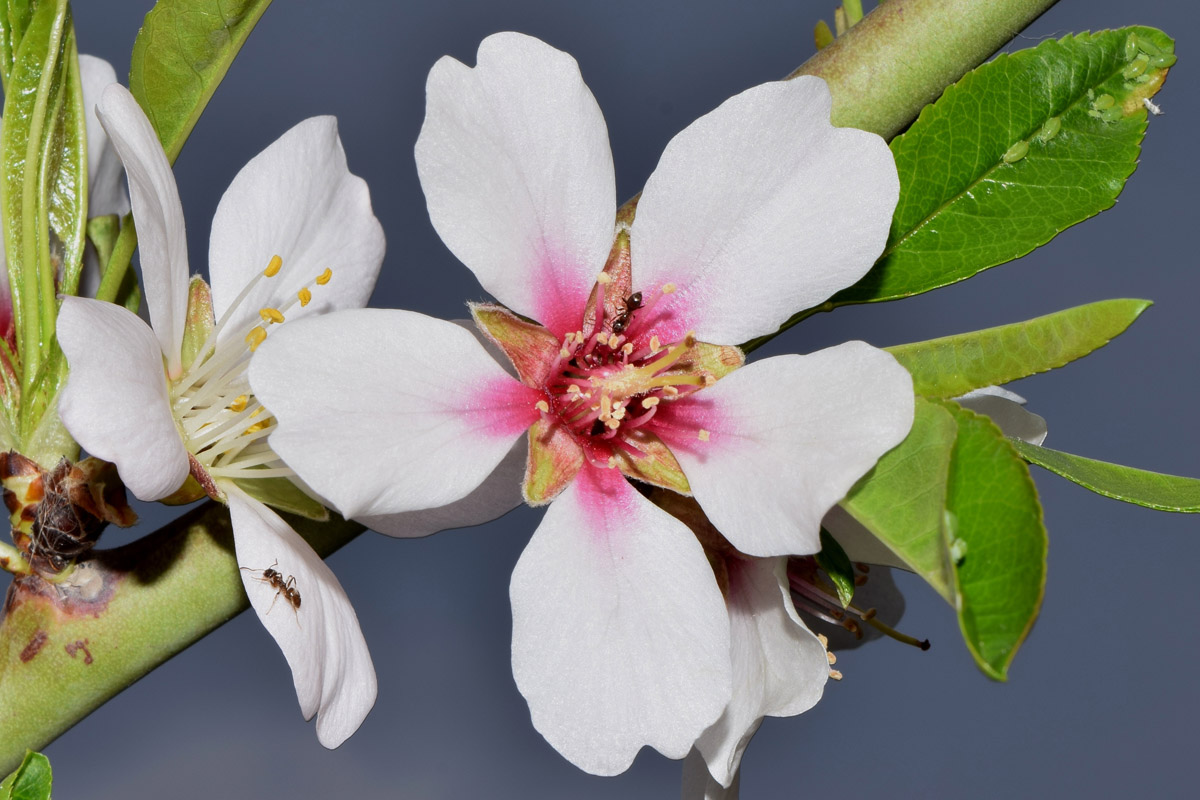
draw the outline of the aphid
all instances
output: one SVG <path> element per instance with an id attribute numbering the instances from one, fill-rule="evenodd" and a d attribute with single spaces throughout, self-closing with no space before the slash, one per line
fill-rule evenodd
<path id="1" fill-rule="evenodd" d="M 1109 94 L 1103 94 L 1095 99 L 1093 106 L 1096 110 L 1102 111 L 1113 106 L 1115 102 L 1115 98 Z"/>
<path id="2" fill-rule="evenodd" d="M 282 574 L 273 568 L 278 564 L 277 559 L 270 567 L 262 570 L 262 575 L 258 580 L 267 583 L 276 590 L 275 598 L 273 598 L 271 606 L 266 613 L 269 614 L 276 600 L 282 595 L 288 603 L 292 606 L 294 611 L 299 611 L 301 604 L 301 596 L 299 590 L 295 587 L 296 582 L 294 576 L 289 576 L 285 579 Z M 247 567 L 241 567 L 242 570 L 257 571 Z"/>
<path id="3" fill-rule="evenodd" d="M 1061 129 L 1062 123 L 1060 117 L 1050 117 L 1044 124 L 1039 131 L 1036 137 L 1039 141 L 1046 143 L 1052 140 L 1058 134 Z"/>
<path id="4" fill-rule="evenodd" d="M 1132 60 L 1137 55 L 1139 50 L 1137 37 L 1135 33 L 1130 33 L 1126 40 L 1124 48 L 1125 58 L 1127 60 Z"/>
<path id="5" fill-rule="evenodd" d="M 1150 58 L 1144 54 L 1141 54 L 1125 67 L 1122 74 L 1125 79 L 1130 79 L 1135 78 L 1143 74 L 1146 70 L 1149 64 Z"/>
<path id="6" fill-rule="evenodd" d="M 1024 158 L 1029 150 L 1029 145 L 1028 141 L 1023 140 L 1016 143 L 1008 149 L 1002 158 L 1005 163 L 1012 164 Z"/>
<path id="7" fill-rule="evenodd" d="M 625 299 L 622 310 L 613 321 L 611 330 L 615 334 L 620 334 L 627 328 L 632 319 L 633 314 L 642 304 L 642 293 L 639 291 L 630 295 Z"/>

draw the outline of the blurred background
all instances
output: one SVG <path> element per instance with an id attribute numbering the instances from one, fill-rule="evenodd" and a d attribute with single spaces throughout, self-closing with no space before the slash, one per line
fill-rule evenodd
<path id="1" fill-rule="evenodd" d="M 809 714 L 765 722 L 743 761 L 742 797 L 924 797 L 1193 796 L 1200 597 L 1190 573 L 1200 554 L 1199 520 L 1106 501 L 1035 468 L 1052 542 L 1044 611 L 1003 685 L 991 682 L 972 665 L 950 608 L 918 579 L 898 576 L 909 606 L 901 628 L 934 644 L 926 653 L 885 640 L 840 656 L 843 679 Z M 359 732 L 336 752 L 323 749 L 300 716 L 286 664 L 254 616 L 242 615 L 132 687 L 49 746 L 58 798 L 364 797 L 443 798 L 657 798 L 678 796 L 679 764 L 646 749 L 626 775 L 591 778 L 560 758 L 533 729 L 510 674 L 508 577 L 541 512 L 520 509 L 495 523 L 410 542 L 366 533 L 329 560 L 357 608 L 380 680 L 379 702 Z M 269 8 L 199 123 L 176 165 L 196 270 L 206 263 L 209 222 L 224 188 L 245 162 L 297 121 L 315 114 L 336 114 L 352 171 L 367 178 L 390 248 L 373 304 L 462 318 L 465 300 L 484 296 L 470 273 L 441 245 L 426 216 L 411 151 L 422 122 L 426 71 L 444 53 L 471 64 L 480 39 L 502 29 L 533 34 L 575 56 L 608 121 L 621 200 L 640 190 L 670 136 L 735 92 L 785 75 L 813 53 L 812 26 L 820 16 L 832 21 L 832 0 L 563 3 L 556 0 L 449 0 L 441 3 L 293 0 Z M 1200 27 L 1192 4 L 1167 1 L 1063 0 L 1013 44 L 1014 50 L 1071 32 L 1134 24 L 1156 25 L 1178 39 L 1180 59 L 1158 100 L 1165 113 L 1151 120 L 1141 164 L 1116 206 L 1023 259 L 954 286 L 899 303 L 843 309 L 814 318 L 779 339 L 775 351 L 811 351 L 855 337 L 882 346 L 1012 322 L 1107 297 L 1148 297 L 1157 304 L 1121 339 L 1081 362 L 1013 385 L 1050 424 L 1050 447 L 1159 471 L 1200 476 L 1200 429 L 1196 424 L 1200 328 L 1195 245 L 1197 65 L 1192 56 Z M 79 50 L 102 56 L 127 76 L 130 47 L 150 0 L 75 4 Z M 111 546 L 147 530 L 105 535 Z"/>

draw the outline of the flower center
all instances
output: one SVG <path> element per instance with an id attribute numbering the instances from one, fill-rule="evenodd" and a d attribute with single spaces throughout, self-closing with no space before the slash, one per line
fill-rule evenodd
<path id="1" fill-rule="evenodd" d="M 617 306 L 617 314 L 605 315 L 605 294 L 611 280 L 602 272 L 597 284 L 594 319 L 586 331 L 568 332 L 544 386 L 548 400 L 538 404 L 544 414 L 554 414 L 582 445 L 590 460 L 599 466 L 612 466 L 614 447 L 638 457 L 644 454 L 631 439 L 634 432 L 652 420 L 661 402 L 671 402 L 711 383 L 716 379 L 705 371 L 695 368 L 688 356 L 697 342 L 690 332 L 680 341 L 664 345 L 653 332 L 654 307 L 660 298 L 675 291 L 674 284 L 667 284 L 644 299 L 642 291 L 632 294 Z"/>
<path id="2" fill-rule="evenodd" d="M 270 327 L 285 322 L 285 313 L 297 304 L 302 307 L 311 302 L 313 288 L 327 284 L 333 275 L 328 268 L 281 307 L 265 307 L 249 322 L 234 323 L 231 319 L 260 281 L 275 278 L 282 268 L 282 258 L 277 255 L 244 288 L 208 334 L 190 366 L 177 380 L 169 381 L 172 408 L 188 451 L 212 479 L 293 477 L 294 473 L 270 449 L 266 440 L 276 423 L 250 391 L 247 370 L 251 355 L 267 337 Z"/>

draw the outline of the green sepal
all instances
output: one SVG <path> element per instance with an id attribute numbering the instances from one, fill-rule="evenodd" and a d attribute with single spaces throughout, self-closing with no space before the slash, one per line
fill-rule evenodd
<path id="1" fill-rule="evenodd" d="M 0 6 L 0 79 L 3 83 L 4 93 L 8 95 L 8 85 L 11 72 L 20 43 L 31 20 L 33 9 L 33 0 L 5 0 Z"/>
<path id="2" fill-rule="evenodd" d="M 170 162 L 174 162 L 204 109 L 249 35 L 269 5 L 271 0 L 159 0 L 147 15 L 134 43 L 131 59 L 129 88 L 154 126 Z"/>
<path id="3" fill-rule="evenodd" d="M 838 598 L 844 608 L 848 606 L 853 599 L 855 588 L 855 577 L 852 563 L 839 543 L 822 527 L 820 534 L 821 550 L 815 557 L 818 565 L 832 581 L 837 592 Z"/>
<path id="4" fill-rule="evenodd" d="M 885 251 L 867 276 L 832 299 L 834 305 L 898 299 L 950 284 L 1022 256 L 1053 238 L 1059 232 L 1110 207 L 1135 168 L 1148 117 L 1141 100 L 1154 96 L 1166 75 L 1166 68 L 1150 68 L 1131 80 L 1124 77 L 1133 60 L 1125 55 L 1128 38 L 1171 54 L 1175 43 L 1158 29 L 1137 27 L 1070 36 L 1011 54 L 1003 54 L 966 75 L 923 111 L 907 132 L 891 141 L 902 188 Z M 1104 110 L 1095 106 L 1107 94 L 1113 103 Z"/>
<path id="5" fill-rule="evenodd" d="M 114 246 L 120 231 L 120 218 L 115 213 L 92 218 L 88 220 L 86 229 L 87 237 L 96 252 L 98 262 L 102 269 L 110 260 Z"/>
<path id="6" fill-rule="evenodd" d="M 278 510 L 304 517 L 311 520 L 324 521 L 330 518 L 329 510 L 305 493 L 287 478 L 276 477 L 257 479 L 238 479 L 234 482 L 241 490 L 251 497 Z"/>
<path id="7" fill-rule="evenodd" d="M 1125 331 L 1152 302 L 1144 300 L 1114 299 L 1080 306 L 1022 322 L 937 339 L 885 348 L 912 374 L 915 392 L 919 395 L 942 398 L 955 397 L 976 389 L 1005 383 L 1062 366 L 1103 346 Z"/>
<path id="8" fill-rule="evenodd" d="M 23 760 L 16 770 L 0 782 L 0 800 L 50 800 L 52 785 L 52 772 L 49 760 L 43 754 L 27 751 Z"/>
<path id="9" fill-rule="evenodd" d="M 210 287 L 200 275 L 193 275 L 189 283 L 184 332 L 181 349 L 181 359 L 182 367 L 185 371 L 190 369 L 206 343 L 215 325 L 215 320 Z"/>
<path id="10" fill-rule="evenodd" d="M 1103 496 L 1157 510 L 1184 513 L 1200 513 L 1200 479 L 1158 473 L 1087 458 L 1031 444 L 1018 440 L 1012 440 L 1013 446 L 1024 459 Z"/>
<path id="11" fill-rule="evenodd" d="M 947 484 L 946 507 L 952 525 L 944 525 L 945 545 L 954 578 L 955 602 L 963 638 L 981 671 L 995 680 L 1006 681 L 1008 668 L 1036 619 L 1044 593 L 1048 541 L 1036 488 L 1025 463 L 994 422 L 952 403 L 942 405 L 953 415 L 957 428 Z"/>

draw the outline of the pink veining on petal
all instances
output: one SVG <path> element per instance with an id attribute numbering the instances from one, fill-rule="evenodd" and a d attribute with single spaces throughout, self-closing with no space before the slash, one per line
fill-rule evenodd
<path id="1" fill-rule="evenodd" d="M 661 404 L 653 423 L 653 430 L 674 453 L 688 452 L 701 460 L 736 440 L 736 422 L 721 403 L 709 393 L 701 391 L 681 398 L 673 402 Z"/>
<path id="2" fill-rule="evenodd" d="M 619 470 L 596 467 L 586 463 L 577 475 L 572 488 L 577 494 L 579 505 L 583 511 L 588 532 L 594 544 L 613 550 L 621 545 L 620 533 L 636 518 L 635 492 Z M 614 558 L 620 558 L 619 552 L 614 554 Z"/>
<path id="3" fill-rule="evenodd" d="M 539 417 L 540 413 L 536 406 L 543 394 L 505 375 L 483 382 L 476 396 L 461 407 L 463 415 L 471 419 L 472 430 L 483 436 L 511 439 L 527 430 Z"/>
<path id="4" fill-rule="evenodd" d="M 569 332 L 576 330 L 580 322 L 580 315 L 586 304 L 592 288 L 593 274 L 590 280 L 579 286 L 571 286 L 564 281 L 570 277 L 579 274 L 579 270 L 565 266 L 565 260 L 571 256 L 558 253 L 545 242 L 540 262 L 531 270 L 538 321 L 560 340 Z M 599 274 L 602 264 L 596 264 L 594 273 Z"/>

